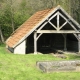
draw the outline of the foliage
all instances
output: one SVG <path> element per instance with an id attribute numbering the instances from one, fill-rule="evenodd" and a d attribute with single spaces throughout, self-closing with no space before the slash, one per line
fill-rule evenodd
<path id="1" fill-rule="evenodd" d="M 9 37 L 11 33 L 13 33 L 15 29 L 16 29 L 25 21 L 33 14 L 36 12 L 36 11 L 45 9 L 55 7 L 58 5 L 61 5 L 71 16 L 79 22 L 80 22 L 80 15 L 79 17 L 80 13 L 80 0 L 34 0 L 36 1 L 32 0 L 15 0 L 17 1 L 13 0 L 0 0 L 0 28 L 2 32 L 3 35 L 2 36 L 5 40 Z M 1 33 L 0 35 L 1 37 Z"/>

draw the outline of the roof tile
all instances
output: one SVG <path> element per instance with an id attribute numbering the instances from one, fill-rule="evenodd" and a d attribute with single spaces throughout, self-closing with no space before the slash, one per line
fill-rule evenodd
<path id="1" fill-rule="evenodd" d="M 33 16 L 32 16 L 25 22 L 16 30 L 15 30 L 14 34 L 13 32 L 12 34 L 6 42 L 6 43 L 9 47 L 13 47 L 15 45 L 27 34 L 28 34 L 28 32 L 34 28 L 38 23 L 50 13 L 53 9 L 54 8 L 50 9 L 49 9 L 41 11 L 36 12 Z"/>

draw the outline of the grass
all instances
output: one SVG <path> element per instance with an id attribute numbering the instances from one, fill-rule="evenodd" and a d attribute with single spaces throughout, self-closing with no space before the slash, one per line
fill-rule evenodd
<path id="1" fill-rule="evenodd" d="M 65 80 L 63 79 L 68 80 L 80 80 L 80 72 L 59 72 L 49 73 L 45 73 L 40 70 L 36 67 L 36 61 L 43 61 L 50 60 L 48 61 L 57 60 L 63 60 L 63 59 L 59 58 L 56 58 L 52 56 L 49 54 L 39 55 L 35 55 L 31 54 L 23 55 L 15 54 L 17 55 L 9 53 L 8 53 L 5 48 L 4 45 L 0 45 L 0 80 Z M 69 60 L 80 59 L 80 58 L 75 55 L 76 56 L 72 55 L 66 55 L 68 56 L 67 60 Z M 64 61 L 65 60 L 66 60 L 65 58 Z"/>

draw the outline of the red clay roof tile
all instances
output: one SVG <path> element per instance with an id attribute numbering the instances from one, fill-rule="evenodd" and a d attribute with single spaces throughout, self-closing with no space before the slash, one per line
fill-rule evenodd
<path id="1" fill-rule="evenodd" d="M 41 11 L 36 12 L 33 16 L 32 16 L 25 22 L 16 30 L 15 31 L 9 38 L 6 42 L 6 43 L 9 47 L 13 47 L 15 45 L 27 34 L 28 34 L 28 32 L 34 28 L 38 23 L 50 13 L 53 9 L 54 8 L 50 9 L 49 9 Z"/>

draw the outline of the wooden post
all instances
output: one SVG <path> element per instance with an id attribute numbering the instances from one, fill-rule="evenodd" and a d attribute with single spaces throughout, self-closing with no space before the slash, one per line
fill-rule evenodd
<path id="1" fill-rule="evenodd" d="M 66 39 L 67 34 L 63 34 L 64 38 L 64 51 L 67 51 Z"/>
<path id="2" fill-rule="evenodd" d="M 34 35 L 34 54 L 37 54 L 37 34 L 35 30 Z"/>
<path id="3" fill-rule="evenodd" d="M 59 31 L 59 13 L 58 11 L 57 18 L 57 31 Z"/>
<path id="4" fill-rule="evenodd" d="M 78 51 L 80 54 L 80 34 L 78 34 L 78 40 L 79 38 L 78 43 Z"/>

